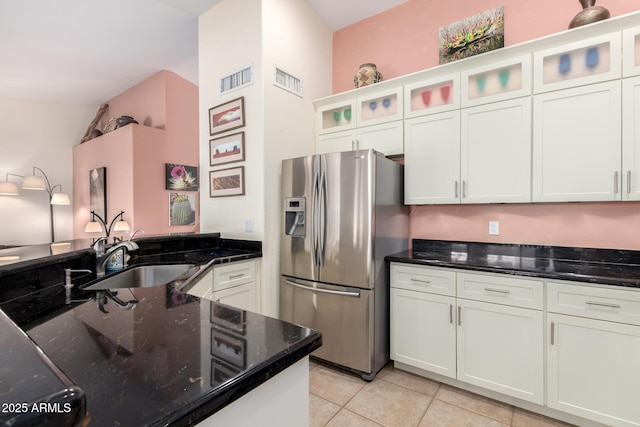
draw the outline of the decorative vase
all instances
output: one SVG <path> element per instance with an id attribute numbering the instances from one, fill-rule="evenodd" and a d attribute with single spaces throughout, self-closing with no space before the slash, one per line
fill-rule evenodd
<path id="1" fill-rule="evenodd" d="M 371 63 L 365 63 L 360 65 L 358 72 L 354 75 L 354 84 L 356 88 L 373 84 L 378 82 L 382 80 L 382 75 L 377 69 L 375 64 Z"/>
<path id="2" fill-rule="evenodd" d="M 571 21 L 568 28 L 573 28 L 585 25 L 602 20 L 610 18 L 610 12 L 605 8 L 601 6 L 595 6 L 596 0 L 579 0 L 579 1 L 583 8 Z"/>

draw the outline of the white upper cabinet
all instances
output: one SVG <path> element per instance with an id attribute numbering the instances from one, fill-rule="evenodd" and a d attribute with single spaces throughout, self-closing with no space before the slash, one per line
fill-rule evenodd
<path id="1" fill-rule="evenodd" d="M 622 150 L 623 154 L 622 161 L 622 194 L 623 200 L 640 200 L 640 76 L 631 78 L 623 79 L 622 88 L 623 97 L 622 120 Z"/>
<path id="2" fill-rule="evenodd" d="M 461 113 L 461 203 L 498 203 L 531 202 L 531 101 L 529 96 L 470 108 L 462 108 Z"/>
<path id="3" fill-rule="evenodd" d="M 623 77 L 629 77 L 631 76 L 640 75 L 640 26 L 632 28 L 624 30 L 622 34 L 623 40 Z"/>
<path id="4" fill-rule="evenodd" d="M 461 101 L 462 107 L 474 106 L 519 97 L 531 95 L 531 54 L 491 63 L 483 66 L 463 71 L 461 75 Z"/>
<path id="5" fill-rule="evenodd" d="M 543 202 L 562 201 L 604 201 L 621 200 L 621 80 L 613 81 L 546 93 L 534 96 L 533 159 L 533 201 Z"/>
<path id="6" fill-rule="evenodd" d="M 562 45 L 551 49 L 534 52 L 534 83 L 533 87 L 534 93 L 539 93 L 601 82 L 621 78 L 621 32 L 614 32 L 606 35 L 586 39 L 581 41 Z"/>
<path id="7" fill-rule="evenodd" d="M 442 77 L 432 78 L 404 86 L 404 98 L 405 102 L 404 111 L 404 117 L 408 118 L 454 110 L 460 108 L 460 90 L 459 75 L 456 73 Z"/>
<path id="8" fill-rule="evenodd" d="M 359 96 L 356 101 L 357 126 L 360 127 L 373 125 L 403 119 L 403 94 L 402 85 L 394 89 L 379 91 L 366 96 Z"/>
<path id="9" fill-rule="evenodd" d="M 461 187 L 460 178 L 460 110 L 452 111 L 405 120 L 405 165 L 404 169 L 405 185 L 405 204 L 438 204 L 459 203 Z"/>
<path id="10" fill-rule="evenodd" d="M 351 99 L 340 102 L 318 107 L 316 113 L 316 133 L 320 135 L 328 133 L 342 131 L 356 128 L 356 119 L 354 114 L 355 108 L 355 99 Z"/>

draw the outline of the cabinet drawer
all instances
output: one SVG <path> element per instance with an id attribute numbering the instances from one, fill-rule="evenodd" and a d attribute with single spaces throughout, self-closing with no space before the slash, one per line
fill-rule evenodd
<path id="1" fill-rule="evenodd" d="M 609 321 L 640 325 L 640 291 L 621 289 L 613 289 L 609 287 L 594 287 L 587 285 L 575 285 L 559 282 L 547 282 L 547 311 L 552 312 Z"/>
<path id="2" fill-rule="evenodd" d="M 544 300 L 544 287 L 542 281 L 518 278 L 517 277 L 501 275 L 500 277 L 491 275 L 462 273 L 457 273 L 457 296 L 460 298 L 482 301 L 532 309 L 542 309 Z"/>
<path id="3" fill-rule="evenodd" d="M 214 276 L 213 280 L 214 292 L 255 281 L 255 261 L 245 261 L 221 265 L 214 268 Z"/>
<path id="4" fill-rule="evenodd" d="M 442 295 L 455 296 L 455 272 L 449 270 L 438 268 L 431 268 L 399 263 L 391 263 L 391 287 Z"/>

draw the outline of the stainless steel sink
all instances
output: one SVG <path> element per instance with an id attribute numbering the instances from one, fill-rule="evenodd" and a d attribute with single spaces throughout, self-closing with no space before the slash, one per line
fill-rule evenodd
<path id="1" fill-rule="evenodd" d="M 123 271 L 104 278 L 81 289 L 87 291 L 91 291 L 111 289 L 150 287 L 168 284 L 178 279 L 192 268 L 193 264 L 160 264 L 156 265 L 151 265 L 131 267 Z M 185 276 L 185 279 L 189 277 Z"/>

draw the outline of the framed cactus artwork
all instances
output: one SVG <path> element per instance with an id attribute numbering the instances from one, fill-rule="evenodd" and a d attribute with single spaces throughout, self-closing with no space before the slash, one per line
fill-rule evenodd
<path id="1" fill-rule="evenodd" d="M 170 193 L 169 198 L 169 226 L 195 225 L 195 195 L 193 194 Z"/>
<path id="2" fill-rule="evenodd" d="M 165 164 L 166 172 L 165 174 L 166 178 L 166 190 L 183 191 L 198 191 L 198 167 L 167 163 Z"/>
<path id="3" fill-rule="evenodd" d="M 504 6 L 497 7 L 448 25 L 439 29 L 439 63 L 443 64 L 499 48 L 504 47 Z"/>

